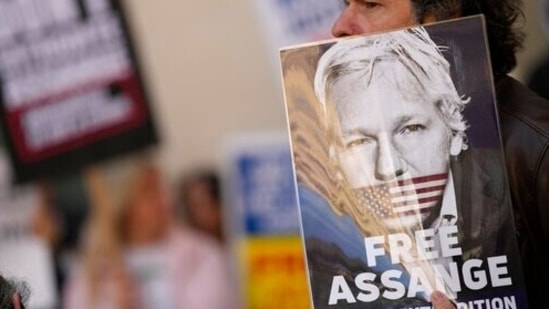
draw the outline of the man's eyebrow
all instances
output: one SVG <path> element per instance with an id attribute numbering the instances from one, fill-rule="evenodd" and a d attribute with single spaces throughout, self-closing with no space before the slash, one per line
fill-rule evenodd
<path id="1" fill-rule="evenodd" d="M 418 121 L 425 122 L 426 120 L 424 116 L 424 114 L 416 113 L 417 114 L 405 115 L 402 116 L 397 119 L 393 128 L 394 131 L 396 131 L 406 124 L 411 121 Z"/>
<path id="2" fill-rule="evenodd" d="M 354 128 L 347 130 L 342 130 L 342 132 L 341 132 L 343 137 L 356 136 L 366 137 L 370 138 L 375 139 L 375 135 L 371 133 L 369 133 L 367 129 L 362 127 L 357 127 L 359 128 Z"/>
<path id="3" fill-rule="evenodd" d="M 408 122 L 414 118 L 415 118 L 415 115 L 404 115 L 400 117 L 399 117 L 396 122 L 395 127 L 397 128 L 403 125 Z"/>

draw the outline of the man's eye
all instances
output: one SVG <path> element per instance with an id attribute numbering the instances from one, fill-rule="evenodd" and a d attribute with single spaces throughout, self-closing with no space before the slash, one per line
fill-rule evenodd
<path id="1" fill-rule="evenodd" d="M 349 6 L 350 4 L 350 0 L 341 0 L 342 6 L 345 7 Z"/>
<path id="2" fill-rule="evenodd" d="M 349 149 L 354 147 L 369 143 L 370 141 L 370 139 L 366 138 L 360 138 L 351 141 L 345 144 L 345 148 Z"/>
<path id="3" fill-rule="evenodd" d="M 420 124 L 411 124 L 413 125 L 408 125 L 403 128 L 402 133 L 405 134 L 413 133 L 423 131 L 425 128 L 425 126 Z"/>
<path id="4" fill-rule="evenodd" d="M 380 5 L 378 4 L 380 3 L 369 1 L 362 1 L 360 2 L 363 7 L 370 9 L 374 8 Z"/>

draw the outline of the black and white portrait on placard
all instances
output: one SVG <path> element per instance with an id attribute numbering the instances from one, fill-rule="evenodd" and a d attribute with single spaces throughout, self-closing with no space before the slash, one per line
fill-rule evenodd
<path id="1" fill-rule="evenodd" d="M 440 290 L 459 304 L 474 301 L 517 303 L 521 309 L 524 302 L 521 271 L 514 241 L 510 199 L 503 161 L 492 84 L 481 17 L 290 48 L 281 51 L 285 92 L 309 273 L 315 308 L 380 308 L 401 308 L 427 305 L 431 291 Z"/>

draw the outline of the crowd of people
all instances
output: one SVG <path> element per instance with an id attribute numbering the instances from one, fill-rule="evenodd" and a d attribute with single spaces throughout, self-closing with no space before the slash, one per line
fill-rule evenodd
<path id="1" fill-rule="evenodd" d="M 54 256 L 59 303 L 59 308 L 236 308 L 237 299 L 229 262 L 228 253 L 223 242 L 223 229 L 221 219 L 221 200 L 218 176 L 213 170 L 202 170 L 185 174 L 176 190 L 171 190 L 158 167 L 147 158 L 135 164 L 114 192 L 112 183 L 100 168 L 90 168 L 83 174 L 86 201 L 81 210 L 83 219 L 77 222 L 67 222 L 76 217 L 57 205 L 56 189 L 54 184 L 41 184 L 39 204 L 35 209 L 32 221 L 32 231 L 51 251 Z M 2 295 L 0 308 L 13 308 L 3 304 L 29 299 L 28 289 L 18 291 L 25 285 L 2 279 L 2 283 L 6 288 Z M 78 234 L 76 245 L 68 242 L 66 233 Z"/>

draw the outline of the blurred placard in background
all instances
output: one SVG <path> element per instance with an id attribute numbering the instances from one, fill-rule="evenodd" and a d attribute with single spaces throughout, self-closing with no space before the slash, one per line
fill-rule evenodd
<path id="1" fill-rule="evenodd" d="M 342 10 L 343 1 L 321 0 L 251 0 L 257 11 L 258 22 L 262 26 L 269 52 L 269 56 L 276 72 L 279 72 L 278 55 L 278 50 L 283 47 L 296 44 L 330 38 L 331 37 L 330 30 L 335 20 Z"/>
<path id="2" fill-rule="evenodd" d="M 22 0 L 12 1 L 0 0 L 0 115 L 17 182 L 22 182 L 78 168 L 92 162 L 145 147 L 156 142 L 157 138 L 152 122 L 146 94 L 121 5 L 118 0 Z"/>
<path id="3" fill-rule="evenodd" d="M 245 308 L 278 308 L 298 309 L 310 307 L 308 287 L 301 237 L 290 150 L 287 133 L 255 133 L 236 136 L 228 139 L 223 154 L 223 177 L 227 235 L 238 266 L 240 288 Z"/>
<path id="4" fill-rule="evenodd" d="M 341 12 L 342 8 L 342 1 L 298 0 L 263 0 L 261 1 L 254 1 L 258 11 L 258 16 L 261 20 L 266 32 L 267 38 L 276 49 L 289 45 L 329 38 L 330 36 L 330 30 L 334 21 Z"/>

